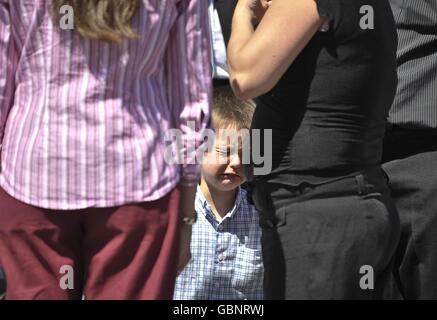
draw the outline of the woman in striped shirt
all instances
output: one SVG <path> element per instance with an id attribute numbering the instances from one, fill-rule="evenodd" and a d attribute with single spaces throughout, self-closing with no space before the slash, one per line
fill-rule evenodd
<path id="1" fill-rule="evenodd" d="M 207 10 L 207 1 L 197 0 L 72 0 L 0 0 L 0 264 L 7 275 L 7 299 L 106 299 L 171 299 L 176 275 L 188 260 L 191 226 L 180 224 L 180 216 L 193 216 L 195 187 L 199 177 L 199 166 L 195 164 L 179 165 L 164 161 L 166 132 L 173 128 L 179 129 L 185 142 L 197 143 L 198 130 L 206 127 L 209 121 L 211 73 Z M 74 29 L 68 28 L 74 16 Z"/>

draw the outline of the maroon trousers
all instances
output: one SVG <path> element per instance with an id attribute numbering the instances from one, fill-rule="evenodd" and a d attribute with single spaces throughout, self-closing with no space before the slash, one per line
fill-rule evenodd
<path id="1" fill-rule="evenodd" d="M 111 208 L 68 211 L 47 210 L 30 206 L 15 199 L 0 188 L 0 265 L 5 272 L 7 281 L 6 299 L 82 299 L 83 294 L 86 299 L 172 299 L 179 252 L 179 227 L 179 190 L 175 189 L 168 195 L 156 201 Z"/>

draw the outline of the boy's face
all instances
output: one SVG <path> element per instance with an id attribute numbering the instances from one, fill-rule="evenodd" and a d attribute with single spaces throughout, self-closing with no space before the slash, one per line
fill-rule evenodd
<path id="1" fill-rule="evenodd" d="M 241 139 L 232 141 L 222 134 L 220 129 L 215 136 L 214 145 L 210 152 L 206 152 L 203 159 L 202 168 L 202 174 L 205 181 L 211 186 L 220 191 L 230 191 L 235 189 L 246 181 L 243 173 L 242 160 L 242 146 Z"/>

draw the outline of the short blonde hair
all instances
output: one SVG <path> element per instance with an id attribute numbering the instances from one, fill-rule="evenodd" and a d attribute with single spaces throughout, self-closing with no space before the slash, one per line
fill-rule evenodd
<path id="1" fill-rule="evenodd" d="M 224 129 L 232 127 L 239 129 L 250 129 L 251 124 L 255 108 L 255 104 L 252 100 L 244 101 L 238 99 L 234 94 L 230 86 L 222 86 L 214 88 L 214 92 L 212 116 L 212 122 L 215 129 Z"/>

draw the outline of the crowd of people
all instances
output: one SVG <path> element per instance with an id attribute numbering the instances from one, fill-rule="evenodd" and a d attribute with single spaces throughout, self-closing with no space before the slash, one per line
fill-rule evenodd
<path id="1" fill-rule="evenodd" d="M 0 0 L 0 270 L 0 298 L 13 299 L 165 299 L 188 300 L 397 299 L 437 299 L 437 132 L 437 1 L 431 0 L 184 0 L 68 1 Z M 67 15 L 71 8 L 74 29 L 63 29 L 58 22 Z M 259 153 L 272 165 L 267 173 L 260 169 Z M 167 138 L 176 130 L 181 134 L 173 142 Z"/>

